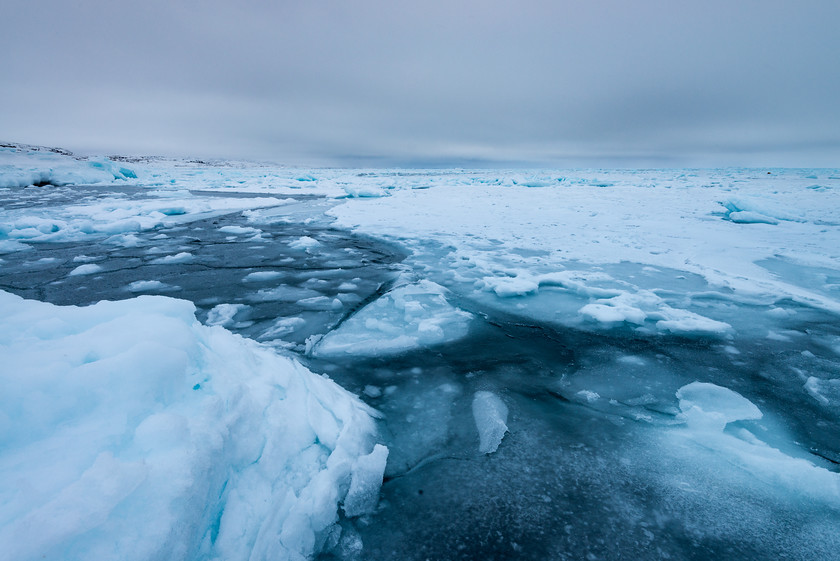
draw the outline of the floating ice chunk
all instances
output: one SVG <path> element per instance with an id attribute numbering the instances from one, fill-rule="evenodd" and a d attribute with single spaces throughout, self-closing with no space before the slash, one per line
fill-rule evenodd
<path id="1" fill-rule="evenodd" d="M 388 456 L 388 448 L 377 443 L 370 454 L 358 458 L 353 466 L 351 478 L 350 487 L 345 498 L 343 508 L 345 513 L 349 518 L 375 512 Z"/>
<path id="2" fill-rule="evenodd" d="M 472 315 L 454 307 L 446 299 L 446 289 L 430 281 L 424 280 L 417 283 L 396 288 L 365 307 L 340 325 L 337 329 L 328 333 L 313 349 L 314 355 L 323 356 L 345 354 L 369 356 L 403 352 L 411 349 L 439 344 L 466 336 Z"/>
<path id="3" fill-rule="evenodd" d="M 95 264 L 85 264 L 77 267 L 72 270 L 69 274 L 69 276 L 87 275 L 97 273 L 103 270 L 102 266 Z"/>
<path id="4" fill-rule="evenodd" d="M 506 424 L 508 416 L 508 409 L 504 402 L 494 393 L 487 391 L 477 391 L 474 396 L 472 404 L 472 410 L 479 437 L 479 452 L 489 454 L 496 451 L 508 429 Z"/>
<path id="5" fill-rule="evenodd" d="M 142 280 L 138 281 L 135 281 L 129 284 L 127 288 L 132 292 L 142 292 L 161 291 L 171 289 L 171 286 L 157 280 Z"/>
<path id="6" fill-rule="evenodd" d="M 626 322 L 638 325 L 643 324 L 648 315 L 640 309 L 623 303 L 608 304 L 592 303 L 584 306 L 579 310 L 581 314 L 602 323 L 613 323 Z"/>
<path id="7" fill-rule="evenodd" d="M 718 431 L 724 428 L 727 423 L 743 420 L 756 420 L 762 418 L 762 413 L 753 403 L 736 392 L 724 387 L 709 383 L 699 382 L 694 382 L 680 388 L 676 393 L 681 411 L 690 428 Z"/>
<path id="8" fill-rule="evenodd" d="M 195 256 L 188 252 L 181 252 L 174 255 L 169 255 L 159 258 L 152 260 L 150 264 L 178 264 L 189 263 L 195 260 Z"/>
<path id="9" fill-rule="evenodd" d="M 537 281 L 528 277 L 518 276 L 516 277 L 486 277 L 483 279 L 486 287 L 492 290 L 499 298 L 507 298 L 523 296 L 536 293 L 539 289 L 539 285 Z"/>
<path id="10" fill-rule="evenodd" d="M 262 340 L 273 339 L 293 332 L 305 326 L 307 321 L 300 317 L 285 317 L 277 320 L 273 323 L 271 327 L 261 334 L 258 339 Z"/>
<path id="11" fill-rule="evenodd" d="M 0 353 L 3 357 L 0 399 L 0 478 L 12 484 L 0 486 L 0 557 L 17 560 L 54 559 L 313 559 L 337 526 L 340 503 L 357 514 L 375 509 L 387 453 L 383 447 L 375 446 L 374 411 L 329 380 L 310 372 L 297 362 L 218 327 L 206 327 L 196 321 L 192 303 L 152 295 L 83 307 L 59 307 L 0 292 Z"/>
<path id="12" fill-rule="evenodd" d="M 311 237 L 307 236 L 303 236 L 298 239 L 294 241 L 289 243 L 289 247 L 293 249 L 305 250 L 308 251 L 312 249 L 321 245 L 317 240 Z"/>
<path id="13" fill-rule="evenodd" d="M 230 325 L 233 321 L 236 314 L 248 308 L 248 306 L 243 304 L 236 304 L 225 303 L 214 306 L 208 313 L 206 321 L 207 325 L 213 326 L 217 325 L 222 326 Z"/>
<path id="14" fill-rule="evenodd" d="M 625 322 L 641 326 L 648 320 L 655 322 L 657 330 L 683 335 L 723 335 L 732 329 L 729 324 L 708 318 L 687 310 L 673 308 L 665 303 L 660 297 L 650 291 L 643 290 L 634 293 L 624 292 L 611 298 L 601 299 L 580 308 L 579 313 L 598 322 L 610 325 Z"/>
<path id="15" fill-rule="evenodd" d="M 305 298 L 298 301 L 298 305 L 306 309 L 324 311 L 339 310 L 343 307 L 343 303 L 339 299 L 321 295 L 309 298 Z"/>
<path id="16" fill-rule="evenodd" d="M 379 398 L 382 394 L 382 390 L 378 386 L 370 385 L 366 385 L 362 391 L 369 397 L 374 398 Z"/>
<path id="17" fill-rule="evenodd" d="M 600 399 L 601 396 L 597 393 L 589 390 L 581 390 L 576 394 L 589 403 L 592 403 Z"/>
<path id="18" fill-rule="evenodd" d="M 16 252 L 29 250 L 32 248 L 28 244 L 24 243 L 14 240 L 0 240 L 0 254 L 14 253 Z"/>
<path id="19" fill-rule="evenodd" d="M 253 227 L 247 227 L 232 225 L 219 228 L 220 232 L 229 234 L 238 235 L 246 235 L 251 234 L 255 235 L 263 232 L 261 230 Z"/>
<path id="20" fill-rule="evenodd" d="M 809 395 L 823 405 L 831 407 L 840 407 L 840 379 L 822 379 L 814 377 L 809 377 L 804 386 Z"/>
<path id="21" fill-rule="evenodd" d="M 261 282 L 274 280 L 283 276 L 283 273 L 276 271 L 256 271 L 248 274 L 243 280 L 246 282 Z"/>

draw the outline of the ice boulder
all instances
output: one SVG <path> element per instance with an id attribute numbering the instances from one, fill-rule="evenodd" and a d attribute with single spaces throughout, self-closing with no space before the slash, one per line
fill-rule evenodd
<path id="1" fill-rule="evenodd" d="M 337 523 L 341 502 L 354 513 L 374 509 L 387 450 L 375 444 L 374 411 L 328 379 L 314 374 L 297 362 L 217 326 L 205 326 L 196 321 L 193 303 L 155 295 L 82 307 L 59 307 L 0 292 L 0 358 L 0 481 L 0 558 L 20 561 L 40 559 L 296 559 L 310 559 L 341 531 Z"/>
<path id="2" fill-rule="evenodd" d="M 345 321 L 336 329 L 325 335 L 311 350 L 315 356 L 332 356 L 344 354 L 366 356 L 404 352 L 410 350 L 444 343 L 462 338 L 467 334 L 472 315 L 452 306 L 446 299 L 446 289 L 431 281 L 425 280 L 394 289 L 365 307 Z"/>

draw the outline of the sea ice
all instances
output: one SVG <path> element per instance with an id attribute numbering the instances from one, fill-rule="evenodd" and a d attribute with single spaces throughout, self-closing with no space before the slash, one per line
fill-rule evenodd
<path id="1" fill-rule="evenodd" d="M 836 506 L 840 501 L 840 475 L 803 458 L 791 456 L 761 440 L 745 428 L 723 431 L 729 423 L 762 419 L 763 413 L 750 401 L 733 390 L 710 383 L 694 382 L 681 388 L 676 392 L 682 417 L 686 422 L 685 426 L 670 433 L 667 437 L 683 441 L 679 446 L 684 448 L 685 442 L 693 442 L 696 447 L 694 454 L 705 457 L 702 463 L 703 470 L 718 464 L 720 477 L 733 480 L 738 477 L 739 472 L 749 474 L 749 486 L 770 487 L 777 494 L 779 487 L 808 498 Z"/>
<path id="2" fill-rule="evenodd" d="M 227 326 L 233 323 L 235 315 L 244 310 L 248 309 L 248 306 L 243 304 L 237 304 L 223 303 L 215 306 L 209 311 L 206 320 L 206 324 L 212 326 Z"/>
<path id="3" fill-rule="evenodd" d="M 293 249 L 297 249 L 302 250 L 309 251 L 319 246 L 320 242 L 313 238 L 308 236 L 303 236 L 298 239 L 289 243 L 289 247 Z"/>
<path id="4" fill-rule="evenodd" d="M 714 384 L 702 382 L 694 382 L 680 388 L 676 393 L 681 411 L 689 426 L 695 428 L 708 427 L 714 430 L 722 430 L 728 423 L 741 420 L 753 420 L 762 418 L 762 413 L 754 404 L 739 394 L 729 389 Z"/>
<path id="5" fill-rule="evenodd" d="M 132 292 L 161 291 L 173 288 L 172 287 L 160 281 L 154 280 L 143 280 L 139 281 L 135 281 L 129 284 L 127 288 Z"/>
<path id="6" fill-rule="evenodd" d="M 388 448 L 377 443 L 370 454 L 357 458 L 352 469 L 350 487 L 344 500 L 343 507 L 346 515 L 350 517 L 373 513 L 377 505 L 388 455 Z"/>
<path id="7" fill-rule="evenodd" d="M 446 290 L 438 284 L 424 280 L 416 283 L 395 288 L 359 311 L 341 324 L 338 328 L 326 334 L 313 348 L 313 354 L 317 356 L 353 355 L 370 356 L 405 352 L 412 349 L 440 344 L 466 336 L 472 315 L 452 306 L 446 299 Z"/>
<path id="8" fill-rule="evenodd" d="M 477 391 L 474 396 L 472 403 L 472 411 L 479 437 L 479 452 L 486 454 L 494 453 L 502 441 L 508 429 L 506 424 L 508 416 L 508 409 L 504 402 L 494 393 L 487 391 Z"/>
<path id="9" fill-rule="evenodd" d="M 836 379 L 822 379 L 811 376 L 807 380 L 804 386 L 809 395 L 821 404 L 828 407 L 840 407 L 840 378 Z"/>
<path id="10" fill-rule="evenodd" d="M 0 399 L 0 479 L 11 484 L 0 486 L 0 558 L 21 561 L 43 559 L 311 559 L 337 530 L 339 504 L 354 513 L 370 512 L 375 506 L 387 449 L 375 445 L 376 432 L 370 408 L 329 380 L 313 374 L 297 362 L 220 328 L 198 324 L 192 303 L 154 295 L 84 307 L 59 307 L 0 292 L 4 320 L 0 325 L 0 354 L 3 358 Z"/>
<path id="11" fill-rule="evenodd" d="M 247 274 L 243 280 L 243 281 L 248 282 L 263 282 L 268 281 L 275 280 L 283 276 L 283 273 L 276 271 L 257 271 Z"/>
<path id="12" fill-rule="evenodd" d="M 182 252 L 172 255 L 168 255 L 152 260 L 151 263 L 158 265 L 167 265 L 189 263 L 195 261 L 195 256 L 188 252 Z"/>
<path id="13" fill-rule="evenodd" d="M 87 275 L 96 273 L 102 271 L 103 269 L 100 265 L 96 264 L 86 264 L 78 266 L 71 271 L 70 270 L 69 276 Z"/>

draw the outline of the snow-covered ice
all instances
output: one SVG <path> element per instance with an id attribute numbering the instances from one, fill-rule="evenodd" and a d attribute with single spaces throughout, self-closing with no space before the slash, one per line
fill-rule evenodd
<path id="1" fill-rule="evenodd" d="M 0 292 L 4 318 L 0 326 L 3 390 L 0 394 L 0 478 L 0 539 L 3 559 L 151 559 L 156 558 L 309 559 L 337 529 L 339 506 L 347 498 L 344 508 L 358 515 L 375 507 L 387 449 L 375 444 L 374 412 L 329 380 L 313 374 L 296 362 L 219 328 L 199 325 L 191 303 L 160 297 L 142 297 L 81 308 L 52 306 Z"/>
<path id="2" fill-rule="evenodd" d="M 386 170 L 299 169 L 241 162 L 193 162 L 159 158 L 80 158 L 61 152 L 21 146 L 0 148 L 0 372 L 4 388 L 0 398 L 0 558 L 275 559 L 294 558 L 379 559 L 751 558 L 838 559 L 840 389 L 840 215 L 838 170 Z M 331 381 L 312 372 L 324 373 L 381 411 L 382 416 Z M 140 293 L 176 294 L 190 302 Z"/>

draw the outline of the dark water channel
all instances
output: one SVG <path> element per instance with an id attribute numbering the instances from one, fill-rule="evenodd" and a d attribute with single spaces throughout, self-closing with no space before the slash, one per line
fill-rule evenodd
<path id="1" fill-rule="evenodd" d="M 792 368 L 828 377 L 836 373 L 837 359 L 824 345 L 740 340 L 737 358 L 721 350 L 720 342 L 665 336 L 638 338 L 629 333 L 597 334 L 539 325 L 463 300 L 452 302 L 477 316 L 467 338 L 434 348 L 377 358 L 314 359 L 304 354 L 308 337 L 325 333 L 389 288 L 400 272 L 412 274 L 404 252 L 395 246 L 339 230 L 321 222 L 260 224 L 257 238 L 240 212 L 140 234 L 131 248 L 99 241 L 32 244 L 34 250 L 3 255 L 0 289 L 59 305 L 81 305 L 151 293 L 193 300 L 202 321 L 215 321 L 245 336 L 296 352 L 313 371 L 325 373 L 385 414 L 380 428 L 390 453 L 379 513 L 343 523 L 344 539 L 321 559 L 413 560 L 582 559 L 840 559 L 840 514 L 835 507 L 768 487 L 742 488 L 738 476 L 718 484 L 714 450 L 673 451 L 663 439 L 677 424 L 677 388 L 696 380 L 716 383 L 741 393 L 765 411 L 766 422 L 744 424 L 758 437 L 794 457 L 804 458 L 836 473 L 840 455 L 840 415 L 808 398 Z M 496 392 L 509 407 L 508 432 L 495 454 L 481 455 L 470 403 L 475 391 Z M 808 328 L 818 335 L 838 336 L 832 318 Z M 83 263 L 102 267 L 91 274 L 69 275 Z"/>

